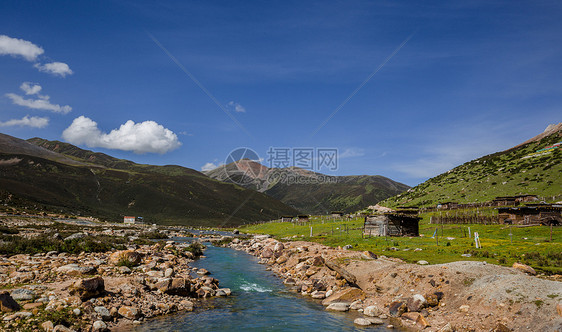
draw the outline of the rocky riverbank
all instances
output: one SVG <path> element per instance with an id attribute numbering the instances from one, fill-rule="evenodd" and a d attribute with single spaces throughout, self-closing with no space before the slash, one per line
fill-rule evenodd
<path id="1" fill-rule="evenodd" d="M 235 249 L 244 251 L 261 258 L 261 262 L 281 277 L 287 286 L 303 295 L 318 299 L 329 310 L 343 311 L 356 310 L 362 313 L 364 317 L 355 319 L 357 325 L 384 325 L 415 330 L 433 331 L 562 331 L 562 283 L 538 278 L 528 275 L 531 271 L 522 266 L 508 268 L 480 262 L 465 261 L 438 265 L 407 264 L 399 259 L 377 256 L 371 253 L 330 248 L 319 244 L 299 241 L 293 242 L 283 242 L 264 236 L 256 236 L 248 240 L 233 239 L 229 246 Z"/>
<path id="2" fill-rule="evenodd" d="M 172 241 L 162 241 L 157 243 L 140 245 L 129 242 L 124 250 L 73 254 L 53 251 L 30 254 L 0 255 L 0 330 L 13 331 L 43 330 L 48 331 L 108 331 L 131 324 L 140 324 L 147 319 L 180 311 L 192 311 L 200 298 L 231 295 L 229 289 L 219 287 L 219 281 L 208 275 L 208 270 L 191 268 L 189 264 L 203 251 L 200 244 L 191 245 Z M 86 238 L 104 230 L 88 230 L 79 238 Z M 138 234 L 139 229 L 117 231 Z M 34 238 L 25 231 L 25 236 Z"/>

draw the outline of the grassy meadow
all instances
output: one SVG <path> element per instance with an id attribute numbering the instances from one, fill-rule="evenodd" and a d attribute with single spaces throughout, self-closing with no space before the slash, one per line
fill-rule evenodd
<path id="1" fill-rule="evenodd" d="M 241 231 L 249 233 L 269 234 L 279 239 L 296 239 L 321 243 L 333 247 L 352 245 L 354 250 L 369 250 L 379 255 L 401 258 L 408 262 L 427 261 L 431 264 L 436 264 L 464 260 L 486 261 L 495 264 L 510 266 L 516 261 L 527 264 L 539 271 L 549 274 L 562 273 L 562 227 L 553 227 L 551 240 L 550 227 L 544 226 L 520 227 L 503 225 L 459 224 L 439 225 L 429 224 L 430 214 L 426 213 L 420 223 L 420 237 L 378 237 L 364 238 L 362 234 L 363 218 L 347 220 L 327 217 L 312 217 L 308 223 L 301 225 L 288 222 L 272 222 L 243 227 Z M 476 249 L 474 243 L 474 232 L 478 232 L 482 248 Z M 470 254 L 470 257 L 463 257 L 462 254 Z"/>

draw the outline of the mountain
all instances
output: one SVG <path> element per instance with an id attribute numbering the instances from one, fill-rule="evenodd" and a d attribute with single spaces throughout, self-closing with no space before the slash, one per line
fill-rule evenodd
<path id="1" fill-rule="evenodd" d="M 262 192 L 296 209 L 309 214 L 325 214 L 333 211 L 354 212 L 368 205 L 376 203 L 393 195 L 403 192 L 410 187 L 382 176 L 370 176 L 366 175 L 354 176 L 330 176 L 296 167 L 282 168 L 269 168 L 257 162 L 247 159 L 221 166 L 213 170 L 204 173 L 210 177 L 221 181 L 237 183 L 247 188 Z"/>
<path id="2" fill-rule="evenodd" d="M 389 207 L 394 207 L 403 205 L 424 207 L 433 206 L 441 202 L 471 203 L 489 201 L 498 196 L 509 196 L 525 194 L 533 194 L 550 201 L 562 200 L 562 147 L 560 143 L 562 139 L 562 123 L 547 126 L 544 132 L 510 149 L 485 156 L 466 163 L 426 181 L 403 194 L 392 197 L 379 204 Z"/>
<path id="3" fill-rule="evenodd" d="M 34 207 L 38 210 L 97 217 L 108 221 L 121 221 L 124 215 L 142 216 L 147 222 L 190 225 L 231 226 L 254 221 L 274 219 L 284 214 L 296 214 L 296 210 L 266 195 L 235 185 L 214 180 L 197 171 L 179 166 L 158 166 L 137 164 L 131 161 L 118 159 L 105 154 L 84 150 L 70 144 L 36 138 L 26 141 L 6 135 L 0 134 L 0 200 L 11 205 Z"/>

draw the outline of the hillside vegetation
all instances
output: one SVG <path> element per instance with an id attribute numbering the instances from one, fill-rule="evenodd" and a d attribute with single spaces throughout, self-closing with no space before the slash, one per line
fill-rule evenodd
<path id="1" fill-rule="evenodd" d="M 210 177 L 221 181 L 242 183 L 247 188 L 262 192 L 304 213 L 311 214 L 326 214 L 332 211 L 354 212 L 364 207 L 378 202 L 389 197 L 405 191 L 410 187 L 379 175 L 339 176 L 329 176 L 296 167 L 282 168 L 269 168 L 253 161 L 245 160 L 236 163 L 232 163 L 205 173 Z M 248 169 L 251 172 L 243 172 Z"/>
<path id="2" fill-rule="evenodd" d="M 66 143 L 48 141 L 36 138 L 28 142 L 0 134 L 0 199 L 5 205 L 72 215 L 92 216 L 111 221 L 122 221 L 124 215 L 141 216 L 150 223 L 169 223 L 189 225 L 230 226 L 256 221 L 273 219 L 283 214 L 298 213 L 294 209 L 266 195 L 234 185 L 213 180 L 194 170 L 178 166 L 163 166 L 143 165 L 82 149 Z"/>
<path id="3" fill-rule="evenodd" d="M 492 200 L 498 196 L 507 196 L 523 194 L 534 194 L 547 201 L 553 201 L 562 200 L 562 147 L 539 151 L 561 141 L 562 137 L 560 130 L 548 135 L 539 135 L 536 140 L 532 140 L 511 149 L 482 157 L 459 166 L 447 172 L 434 177 L 402 194 L 387 199 L 379 204 L 389 207 L 395 207 L 404 205 L 423 207 L 434 206 L 441 202 L 451 201 L 461 203 L 483 202 Z"/>

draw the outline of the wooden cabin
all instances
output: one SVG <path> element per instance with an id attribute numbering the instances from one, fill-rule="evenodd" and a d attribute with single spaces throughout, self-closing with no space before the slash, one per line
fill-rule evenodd
<path id="1" fill-rule="evenodd" d="M 517 206 L 521 203 L 532 202 L 538 201 L 539 200 L 537 196 L 533 195 L 525 194 L 526 195 L 507 196 L 503 196 L 497 197 L 492 201 L 492 205 L 495 206 Z"/>
<path id="2" fill-rule="evenodd" d="M 309 222 L 309 216 L 307 215 L 298 215 L 297 217 L 298 223 L 305 223 Z"/>
<path id="3" fill-rule="evenodd" d="M 498 216 L 500 223 L 523 225 L 540 225 L 538 224 L 547 225 L 562 225 L 562 207 L 548 204 L 529 204 L 529 205 L 518 207 L 502 207 L 498 208 Z"/>
<path id="4" fill-rule="evenodd" d="M 293 216 L 282 216 L 281 218 L 281 222 L 292 222 L 293 218 Z"/>
<path id="5" fill-rule="evenodd" d="M 419 236 L 419 222 L 421 218 L 412 214 L 392 213 L 385 213 L 383 214 L 379 214 L 367 216 L 365 217 L 363 233 L 366 236 Z"/>
<path id="6" fill-rule="evenodd" d="M 344 212 L 340 211 L 332 211 L 331 214 L 332 217 L 336 218 L 340 218 L 344 216 Z"/>

